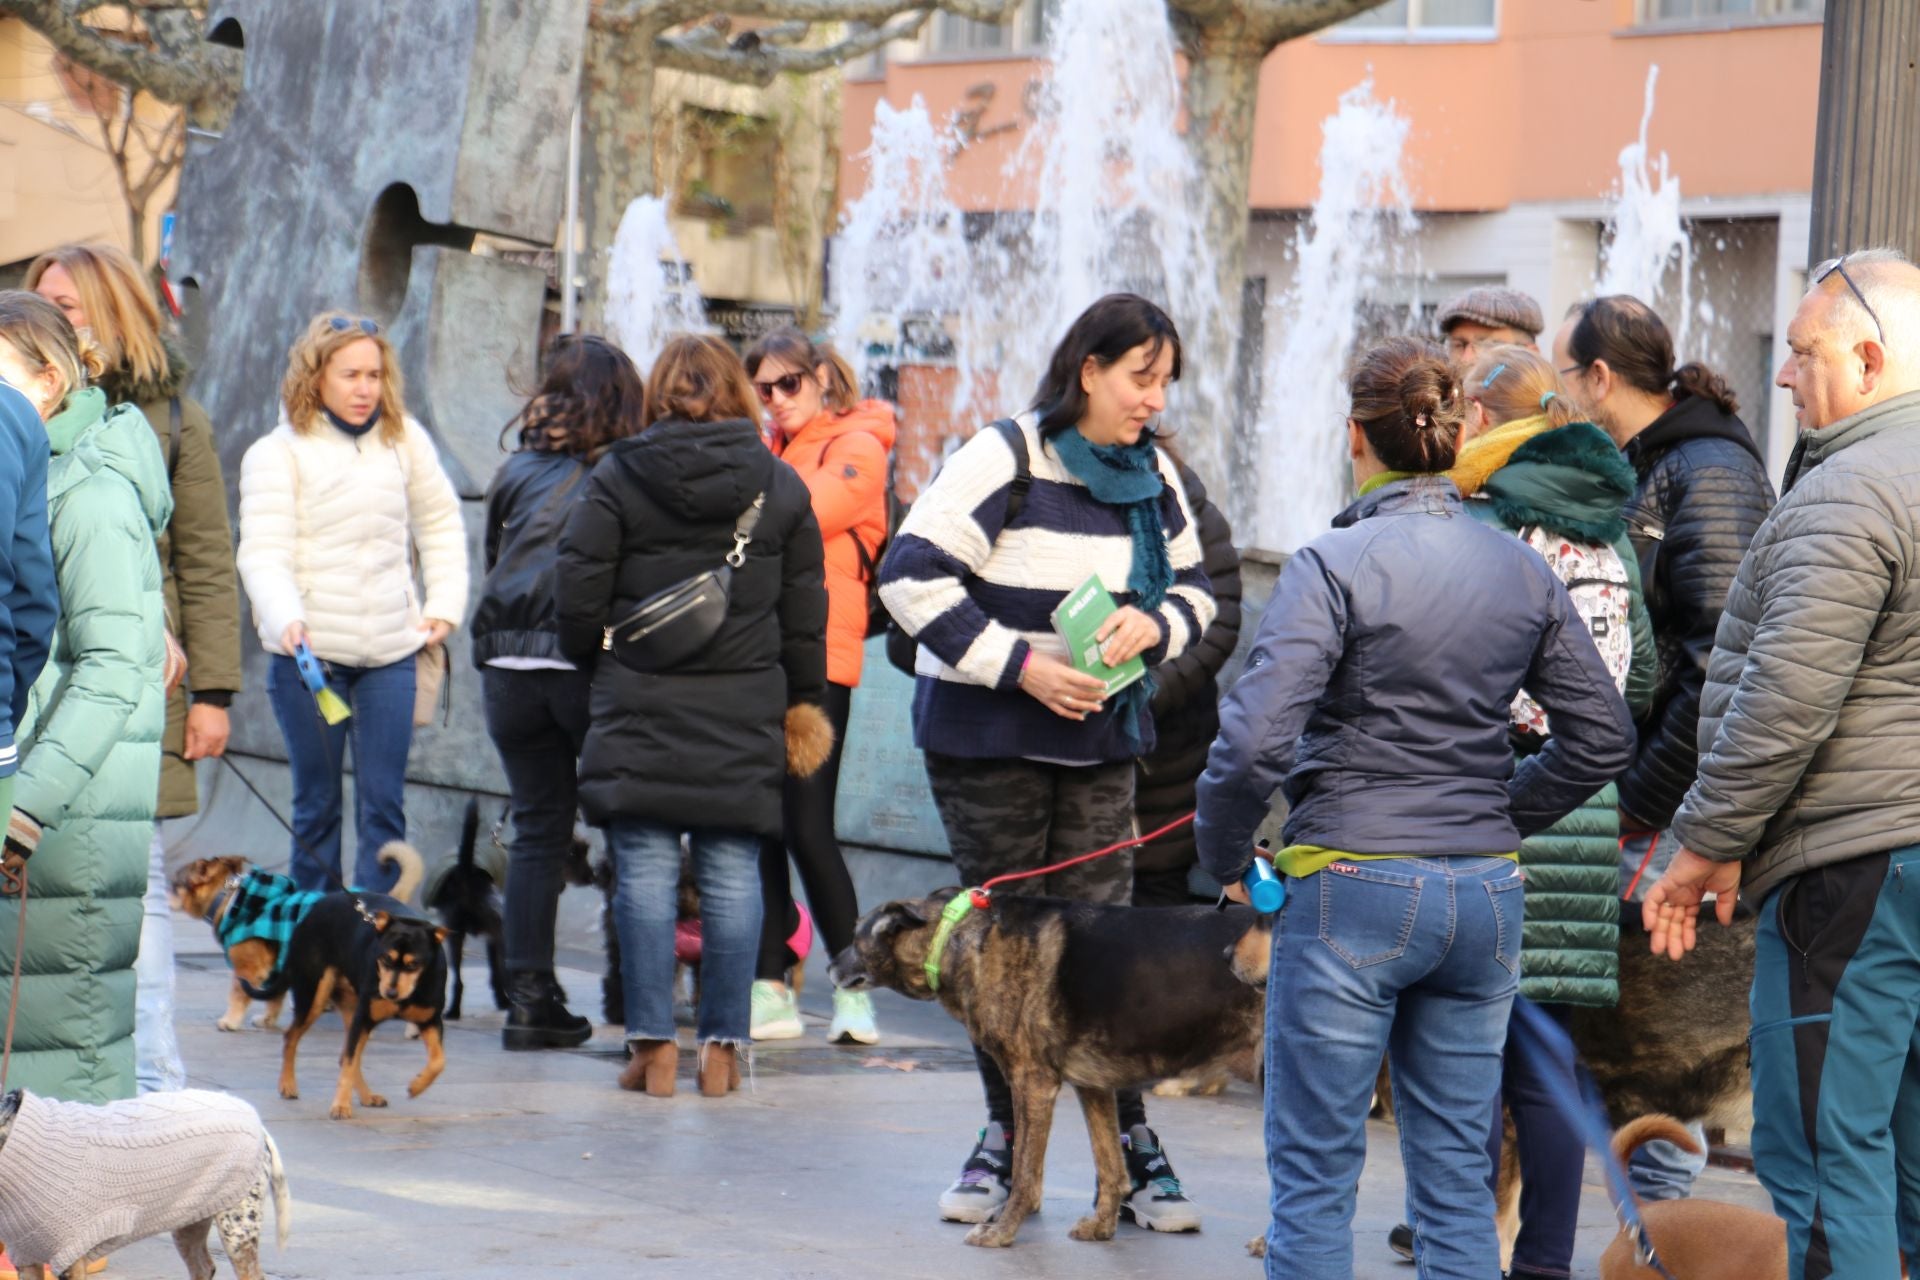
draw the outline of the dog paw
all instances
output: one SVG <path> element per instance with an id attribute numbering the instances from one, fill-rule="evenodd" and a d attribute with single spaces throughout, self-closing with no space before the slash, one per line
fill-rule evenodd
<path id="1" fill-rule="evenodd" d="M 964 1242 L 972 1247 L 1005 1248 L 1013 1243 L 1016 1230 L 1005 1229 L 998 1221 L 976 1225 L 964 1238 Z"/>
<path id="2" fill-rule="evenodd" d="M 352 1118 L 353 1110 L 351 1105 L 347 1103 L 336 1103 L 331 1105 L 328 1113 L 331 1120 L 347 1120 Z"/>
<path id="3" fill-rule="evenodd" d="M 412 1041 L 420 1039 L 421 1031 L 418 1025 L 410 1022 L 405 1024 L 403 1035 L 406 1040 Z"/>
<path id="4" fill-rule="evenodd" d="M 238 1032 L 241 1028 L 241 1022 L 237 1020 L 229 1020 L 225 1016 L 216 1021 L 216 1028 L 223 1032 Z"/>
<path id="5" fill-rule="evenodd" d="M 1103 1241 L 1112 1239 L 1116 1230 L 1115 1221 L 1103 1221 L 1098 1214 L 1083 1216 L 1069 1231 L 1070 1238 L 1079 1241 Z"/>
<path id="6" fill-rule="evenodd" d="M 260 1029 L 278 1030 L 280 1025 L 277 1015 L 262 1014 L 254 1015 L 249 1024 Z"/>
<path id="7" fill-rule="evenodd" d="M 388 1101 L 383 1095 L 375 1094 L 370 1094 L 362 1097 L 362 1105 L 372 1108 L 383 1108 L 389 1106 Z"/>
<path id="8" fill-rule="evenodd" d="M 1262 1259 L 1266 1257 L 1267 1249 L 1267 1240 L 1264 1234 L 1255 1237 L 1248 1242 L 1246 1249 L 1249 1256 Z"/>
<path id="9" fill-rule="evenodd" d="M 287 1100 L 297 1100 L 299 1096 L 297 1088 L 286 1084 L 281 1084 L 278 1091 L 280 1097 Z"/>

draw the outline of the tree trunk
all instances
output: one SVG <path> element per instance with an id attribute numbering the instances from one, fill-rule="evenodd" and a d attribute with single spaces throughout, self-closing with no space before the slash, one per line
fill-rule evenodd
<path id="1" fill-rule="evenodd" d="M 1920 10 L 1909 0 L 1827 0 L 1814 169 L 1809 265 L 1861 248 L 1890 244 L 1911 256 L 1920 255 L 1920 75 L 1914 70 L 1920 58 Z"/>
<path id="2" fill-rule="evenodd" d="M 632 199 L 655 193 L 654 64 L 650 55 L 653 32 L 612 33 L 589 27 L 587 63 L 583 71 L 581 209 L 583 225 L 580 266 L 585 279 L 580 325 L 582 331 L 600 331 L 604 325 L 609 257 L 622 216 Z"/>
<path id="3" fill-rule="evenodd" d="M 1197 163 L 1196 189 L 1190 199 L 1203 213 L 1207 241 L 1214 251 L 1218 285 L 1225 308 L 1225 331 L 1196 336 L 1196 350 L 1233 353 L 1231 367 L 1237 376 L 1245 372 L 1241 344 L 1252 335 L 1242 332 L 1249 216 L 1248 201 L 1259 73 L 1269 45 L 1261 40 L 1189 28 L 1180 32 L 1189 61 L 1185 98 L 1189 119 L 1189 143 Z M 1198 444 L 1194 460 L 1208 485 L 1220 493 L 1236 460 L 1231 442 L 1246 438 L 1245 421 L 1257 408 L 1257 396 L 1247 395 L 1209 415 L 1199 431 L 1188 428 Z"/>

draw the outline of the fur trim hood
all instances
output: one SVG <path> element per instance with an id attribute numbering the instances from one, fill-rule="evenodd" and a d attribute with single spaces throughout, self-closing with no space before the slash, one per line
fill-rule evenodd
<path id="1" fill-rule="evenodd" d="M 172 398 L 181 394 L 193 370 L 171 336 L 163 334 L 161 339 L 168 363 L 168 372 L 158 379 L 137 379 L 124 364 L 103 374 L 97 383 L 108 395 L 110 403 L 143 405 Z"/>
<path id="2" fill-rule="evenodd" d="M 1508 462 L 1488 479 L 1483 490 L 1501 521 L 1514 529 L 1536 525 L 1560 535 L 1612 544 L 1626 531 L 1622 508 L 1635 491 L 1636 473 L 1609 437 L 1595 425 L 1583 422 L 1552 430 L 1530 438 L 1513 452 Z"/>

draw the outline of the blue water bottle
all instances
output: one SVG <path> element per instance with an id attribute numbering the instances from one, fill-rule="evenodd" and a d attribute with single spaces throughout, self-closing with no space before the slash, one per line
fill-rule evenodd
<path id="1" fill-rule="evenodd" d="M 1281 909 L 1287 899 L 1284 883 L 1277 875 L 1271 862 L 1263 857 L 1256 856 L 1252 864 L 1242 878 L 1241 884 L 1246 891 L 1252 906 L 1262 914 L 1270 914 Z"/>

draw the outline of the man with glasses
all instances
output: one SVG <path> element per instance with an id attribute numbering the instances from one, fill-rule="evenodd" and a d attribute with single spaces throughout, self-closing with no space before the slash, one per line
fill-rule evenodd
<path id="1" fill-rule="evenodd" d="M 1462 370 L 1472 365 L 1483 351 L 1498 345 L 1513 344 L 1537 351 L 1537 339 L 1544 326 L 1541 306 L 1526 293 L 1505 287 L 1484 286 L 1470 289 L 1448 300 L 1438 312 L 1437 325 L 1444 338 L 1450 360 Z"/>
<path id="2" fill-rule="evenodd" d="M 1751 1031 L 1755 1165 L 1789 1231 L 1790 1274 L 1810 1280 L 1895 1280 L 1920 1224 L 1920 270 L 1892 250 L 1871 250 L 1819 265 L 1788 331 L 1789 353 L 1776 382 L 1791 391 L 1801 436 L 1787 467 L 1780 504 L 1756 536 L 1729 593 L 1701 704 L 1699 773 L 1671 825 L 1684 846 L 1646 900 L 1643 917 L 1655 951 L 1677 959 L 1693 946 L 1702 896 L 1713 892 L 1721 922 L 1731 919 L 1736 893 L 1759 910 Z"/>

